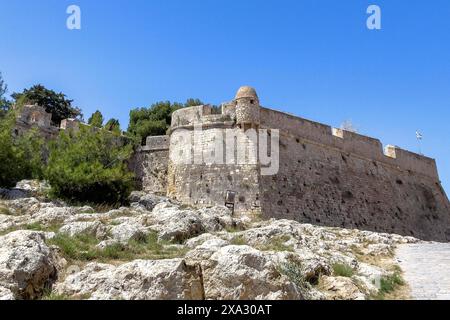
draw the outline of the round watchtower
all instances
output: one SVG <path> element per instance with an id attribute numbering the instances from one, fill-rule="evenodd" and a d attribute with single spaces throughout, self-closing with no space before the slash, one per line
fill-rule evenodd
<path id="1" fill-rule="evenodd" d="M 258 128 L 260 124 L 260 105 L 258 96 L 255 89 L 251 87 L 245 86 L 239 89 L 237 93 L 235 98 L 236 104 L 236 120 L 238 125 L 243 129 L 250 128 Z"/>

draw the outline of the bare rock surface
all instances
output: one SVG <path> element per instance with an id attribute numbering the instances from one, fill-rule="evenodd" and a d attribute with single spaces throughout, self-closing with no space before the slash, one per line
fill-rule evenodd
<path id="1" fill-rule="evenodd" d="M 69 235 L 67 236 L 73 237 L 79 235 L 85 234 L 96 237 L 98 239 L 102 239 L 106 237 L 107 233 L 107 228 L 103 224 L 103 223 L 99 221 L 93 222 L 76 222 L 70 223 L 65 225 L 59 229 L 59 233 Z"/>
<path id="2" fill-rule="evenodd" d="M 171 260 L 147 261 L 139 260 L 124 264 L 118 267 L 112 265 L 92 263 L 87 265 L 83 271 L 69 276 L 64 282 L 57 285 L 56 291 L 62 294 L 89 298 L 95 300 L 114 300 L 118 299 L 133 300 L 200 300 L 204 298 L 204 295 L 201 282 L 201 274 L 199 268 L 187 266 L 183 259 L 173 259 Z"/>
<path id="3" fill-rule="evenodd" d="M 286 258 L 284 254 L 264 253 L 248 246 L 225 246 L 217 250 L 207 261 L 202 264 L 203 274 L 203 279 L 205 287 L 205 295 L 207 299 L 220 300 L 294 300 L 303 298 L 296 286 L 285 276 L 276 269 L 280 261 Z"/>
<path id="4" fill-rule="evenodd" d="M 22 230 L 10 233 L 4 236 L 0 237 L 0 288 L 1 286 L 0 295 L 4 298 L 13 297 L 17 299 L 34 299 L 40 297 L 43 293 L 44 289 L 53 283 L 57 278 L 56 260 L 52 251 L 45 243 L 45 236 L 43 232 L 23 231 Z"/>
<path id="5" fill-rule="evenodd" d="M 421 283 L 418 274 L 427 267 L 439 274 L 444 272 L 437 253 L 427 259 L 434 262 L 433 269 L 423 258 L 418 265 L 410 257 L 426 256 L 419 240 L 410 237 L 356 230 L 321 227 L 288 220 L 260 220 L 256 215 L 233 216 L 227 207 L 194 208 L 181 205 L 170 199 L 136 191 L 130 196 L 131 206 L 100 212 L 89 206 L 73 207 L 61 202 L 32 197 L 10 200 L 0 199 L 0 299 L 40 299 L 46 289 L 53 289 L 57 294 L 74 299 L 344 299 L 354 300 L 374 298 L 381 291 L 376 281 L 394 274 L 398 268 L 394 255 L 398 246 L 412 250 L 398 249 L 407 282 Z M 31 182 L 23 182 L 21 187 L 35 193 Z M 428 292 L 424 284 L 419 284 L 413 290 Z M 437 295 L 446 296 L 445 288 L 439 288 Z M 443 251 L 429 249 L 430 253 Z M 82 244 L 84 238 L 89 240 Z"/>

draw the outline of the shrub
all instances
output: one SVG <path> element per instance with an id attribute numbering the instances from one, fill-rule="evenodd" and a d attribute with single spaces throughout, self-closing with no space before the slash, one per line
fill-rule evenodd
<path id="1" fill-rule="evenodd" d="M 128 169 L 126 163 L 133 153 L 133 145 L 125 143 L 109 132 L 82 126 L 78 131 L 61 132 L 57 140 L 51 144 L 48 165 L 45 175 L 52 188 L 51 192 L 54 196 L 75 202 L 108 203 L 116 204 L 125 202 L 133 187 L 133 175 Z"/>
<path id="2" fill-rule="evenodd" d="M 128 129 L 128 133 L 133 136 L 137 136 L 144 144 L 146 137 L 151 136 L 165 135 L 171 124 L 172 113 L 177 110 L 184 107 L 196 106 L 204 104 L 198 99 L 188 99 L 185 104 L 179 103 L 172 103 L 168 101 L 164 102 L 159 102 L 152 104 L 150 108 L 139 108 L 131 110 L 130 115 L 130 120 Z"/>
<path id="3" fill-rule="evenodd" d="M 18 181 L 25 179 L 38 179 L 43 177 L 43 165 L 44 141 L 40 136 L 36 129 L 31 130 L 22 136 L 14 138 L 12 134 L 15 123 L 15 111 L 10 111 L 5 118 L 0 119 L 0 187 L 10 188 L 15 186 Z"/>
<path id="4" fill-rule="evenodd" d="M 379 284 L 374 279 L 373 284 L 380 286 L 377 293 L 369 296 L 370 299 L 375 300 L 383 300 L 387 298 L 391 299 L 396 297 L 397 292 L 399 288 L 405 285 L 405 283 L 401 275 L 401 270 L 397 267 L 391 275 L 384 276 L 379 279 Z"/>
<path id="5" fill-rule="evenodd" d="M 102 114 L 98 109 L 96 112 L 94 112 L 88 120 L 88 124 L 98 128 L 102 128 L 103 124 L 104 118 Z"/>
<path id="6" fill-rule="evenodd" d="M 96 260 L 104 262 L 108 262 L 112 260 L 123 261 L 129 261 L 139 259 L 155 260 L 158 259 L 169 259 L 185 255 L 185 249 L 181 249 L 177 247 L 170 246 L 166 243 L 158 241 L 158 236 L 156 232 L 151 232 L 145 238 L 138 240 L 131 240 L 126 244 L 116 243 L 101 249 L 97 247 L 99 242 L 94 236 L 82 234 L 73 237 L 63 234 L 57 234 L 53 239 L 49 240 L 49 244 L 58 246 L 66 259 L 70 261 L 83 261 L 81 262 Z"/>
<path id="7" fill-rule="evenodd" d="M 317 280 L 315 279 L 308 279 L 306 275 L 305 267 L 303 266 L 301 262 L 297 261 L 290 260 L 281 264 L 278 268 L 279 273 L 286 276 L 291 282 L 295 284 L 301 293 L 303 297 L 307 300 L 311 298 L 310 293 L 309 293 L 312 287 L 312 284 L 316 284 Z"/>
<path id="8" fill-rule="evenodd" d="M 404 281 L 401 276 L 399 271 L 397 271 L 392 274 L 388 276 L 382 277 L 380 280 L 380 293 L 383 294 L 391 293 L 391 292 L 395 291 L 398 286 L 402 286 L 404 285 Z"/>
<path id="9" fill-rule="evenodd" d="M 238 235 L 234 237 L 233 238 L 231 241 L 232 246 L 233 245 L 240 246 L 247 245 L 247 241 L 245 239 L 243 235 Z"/>
<path id="10" fill-rule="evenodd" d="M 294 251 L 294 248 L 290 245 L 286 245 L 286 242 L 290 240 L 290 237 L 286 235 L 287 236 L 280 236 L 272 238 L 268 243 L 262 246 L 258 247 L 259 250 L 266 251 L 270 251 L 281 252 L 285 251 L 292 252 Z"/>
<path id="11" fill-rule="evenodd" d="M 335 276 L 348 277 L 352 277 L 354 273 L 354 271 L 352 267 L 346 264 L 338 263 L 337 263 L 333 265 L 333 271 Z"/>

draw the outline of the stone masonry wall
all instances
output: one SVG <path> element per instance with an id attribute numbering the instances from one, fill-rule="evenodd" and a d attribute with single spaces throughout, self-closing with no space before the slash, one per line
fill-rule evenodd
<path id="1" fill-rule="evenodd" d="M 214 156 L 215 148 L 214 139 L 225 139 L 227 130 L 235 129 L 211 128 L 204 130 L 199 138 L 201 142 L 201 149 L 192 152 L 191 147 L 194 137 L 193 130 L 176 130 L 172 132 L 170 143 L 170 160 L 168 180 L 168 196 L 191 205 L 224 205 L 227 190 L 237 192 L 237 197 L 235 207 L 237 211 L 246 211 L 255 209 L 260 207 L 259 198 L 259 169 L 257 164 L 242 164 L 238 161 L 233 164 L 201 164 L 195 164 L 194 157 L 203 161 L 209 156 Z M 222 151 L 226 155 L 226 149 L 231 145 L 226 145 Z M 247 151 L 255 146 L 247 146 Z M 186 132 L 190 139 L 186 141 Z M 191 155 L 186 155 L 187 151 Z M 222 158 L 224 163 L 226 159 Z"/>
<path id="2" fill-rule="evenodd" d="M 260 210 L 265 218 L 292 219 L 304 223 L 394 233 L 413 236 L 426 240 L 450 241 L 450 203 L 440 183 L 435 160 L 392 146 L 387 146 L 384 151 L 379 140 L 265 108 L 260 108 L 260 128 L 280 129 L 280 168 L 278 174 L 271 176 L 262 176 L 258 162 L 243 164 L 239 162 L 224 164 L 205 164 L 203 160 L 223 152 L 225 158 L 234 143 L 230 144 L 226 137 L 230 131 L 240 131 L 236 119 L 236 102 L 223 105 L 222 114 L 213 114 L 209 106 L 186 108 L 176 111 L 173 115 L 170 137 L 149 138 L 147 145 L 139 154 L 142 165 L 140 173 L 144 191 L 163 193 L 184 203 L 197 206 L 223 205 L 227 191 L 236 191 L 236 211 Z M 226 141 L 222 150 L 215 149 L 217 139 Z M 200 141 L 201 149 L 191 149 L 193 140 Z M 251 154 L 257 146 L 245 145 L 247 155 Z M 202 131 L 199 137 L 193 132 L 201 124 Z"/>
<path id="3" fill-rule="evenodd" d="M 347 132 L 339 132 L 327 126 L 267 109 L 261 109 L 261 125 L 267 128 L 280 129 L 280 172 L 275 176 L 261 176 L 261 203 L 263 214 L 267 217 L 294 219 L 300 222 L 339 227 L 364 229 L 368 230 L 414 236 L 425 240 L 450 241 L 450 208 L 448 200 L 440 184 L 434 160 L 398 149 L 390 150 L 389 156 L 383 154 L 381 144 L 378 140 Z"/>
<path id="4" fill-rule="evenodd" d="M 158 137 L 148 137 L 146 145 L 136 152 L 135 153 L 132 160 L 129 165 L 130 169 L 135 173 L 136 186 L 144 191 L 166 196 L 167 190 L 167 180 L 169 156 L 169 136 L 160 136 Z"/>

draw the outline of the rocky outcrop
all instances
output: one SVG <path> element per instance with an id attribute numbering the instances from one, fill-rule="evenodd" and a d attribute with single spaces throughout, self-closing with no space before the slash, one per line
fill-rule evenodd
<path id="1" fill-rule="evenodd" d="M 103 223 L 99 221 L 93 222 L 76 222 L 70 223 L 65 225 L 59 229 L 59 233 L 69 235 L 67 236 L 73 237 L 84 234 L 92 236 L 98 239 L 104 239 L 107 234 L 107 228 L 103 224 Z"/>
<path id="2" fill-rule="evenodd" d="M 342 277 L 330 277 L 324 276 L 322 279 L 322 286 L 325 291 L 326 298 L 330 300 L 364 300 L 365 296 L 360 290 L 353 282 L 350 278 Z"/>
<path id="3" fill-rule="evenodd" d="M 2 299 L 14 298 L 17 299 L 35 299 L 40 297 L 43 293 L 45 288 L 50 288 L 52 283 L 57 279 L 57 262 L 54 254 L 50 248 L 45 244 L 45 236 L 43 232 L 21 231 L 16 231 L 0 237 L 0 295 Z"/>
<path id="4" fill-rule="evenodd" d="M 92 263 L 86 266 L 84 270 L 69 276 L 61 283 L 56 287 L 56 291 L 61 294 L 87 298 L 95 300 L 115 300 L 119 299 L 132 300 L 199 300 L 204 299 L 204 294 L 202 284 L 201 273 L 199 268 L 188 266 L 183 259 L 174 259 L 172 260 L 147 261 L 139 260 L 124 264 L 118 267 L 112 265 Z"/>
<path id="5" fill-rule="evenodd" d="M 206 299 L 221 300 L 296 300 L 303 298 L 296 285 L 277 269 L 281 261 L 286 260 L 286 254 L 282 253 L 268 253 L 262 252 L 248 246 L 226 246 L 218 249 L 208 260 L 200 262 L 203 272 L 203 278 L 205 289 L 205 295 Z"/>
<path id="6" fill-rule="evenodd" d="M 36 198 L 26 198 L 18 200 L 0 200 L 0 261 L 0 299 L 39 299 L 45 290 L 51 288 L 54 282 L 57 293 L 75 299 L 329 299 L 368 299 L 378 294 L 377 280 L 395 273 L 395 262 L 391 255 L 398 244 L 419 242 L 415 238 L 347 229 L 320 227 L 288 220 L 273 220 L 261 221 L 251 216 L 233 216 L 226 207 L 196 208 L 186 207 L 166 198 L 134 192 L 131 197 L 132 206 L 99 213 L 90 207 L 72 207 L 60 202 L 43 202 Z M 81 250 L 80 254 L 74 254 L 74 250 Z M 55 242 L 59 247 L 48 245 Z M 42 230 L 37 232 L 24 229 Z"/>

